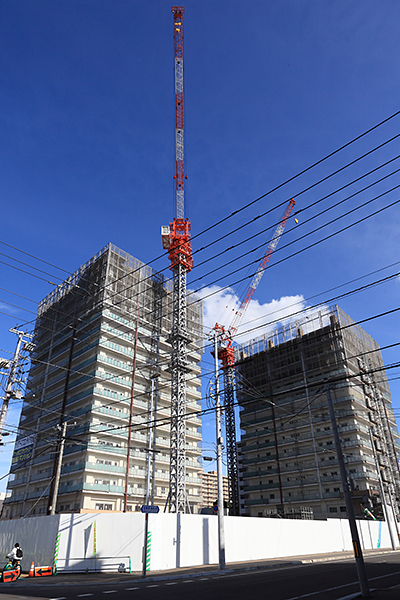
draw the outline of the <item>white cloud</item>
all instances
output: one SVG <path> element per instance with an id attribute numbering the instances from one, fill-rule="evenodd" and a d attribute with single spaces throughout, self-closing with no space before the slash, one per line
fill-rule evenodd
<path id="1" fill-rule="evenodd" d="M 6 314 L 14 315 L 18 315 L 21 311 L 15 307 L 14 307 L 9 304 L 7 304 L 0 302 L 0 309 L 1 311 L 5 311 L 8 313 Z"/>
<path id="2" fill-rule="evenodd" d="M 257 300 L 251 300 L 243 317 L 235 340 L 241 342 L 260 336 L 291 320 L 296 321 L 300 315 L 290 316 L 306 309 L 304 297 L 299 295 L 285 296 L 267 303 L 261 303 Z M 239 299 L 232 289 L 221 289 L 217 284 L 203 289 L 199 295 L 203 298 L 204 308 L 204 324 L 206 332 L 214 326 L 216 322 L 229 327 L 240 305 Z"/>

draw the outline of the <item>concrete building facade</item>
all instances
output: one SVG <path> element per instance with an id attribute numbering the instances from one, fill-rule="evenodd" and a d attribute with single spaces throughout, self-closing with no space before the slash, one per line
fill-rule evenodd
<path id="1" fill-rule="evenodd" d="M 375 458 L 378 462 L 387 501 L 395 514 L 399 514 L 400 487 L 399 464 L 400 442 L 391 402 L 391 395 L 379 346 L 369 335 L 336 305 L 281 327 L 237 349 L 239 381 L 240 426 L 243 432 L 239 447 L 239 464 L 241 511 L 244 515 L 327 518 L 343 516 L 346 510 L 327 402 L 325 384 L 330 387 L 356 515 L 362 515 L 365 507 L 380 514 L 382 501 Z"/>
<path id="2" fill-rule="evenodd" d="M 203 506 L 205 508 L 213 508 L 217 501 L 218 497 L 218 492 L 217 471 L 209 471 L 208 473 L 204 472 L 201 475 L 202 480 L 203 482 L 202 486 Z M 229 502 L 228 477 L 226 476 L 222 476 L 223 484 L 223 496 L 224 504 Z"/>
<path id="3" fill-rule="evenodd" d="M 143 263 L 113 245 L 109 244 L 48 295 L 39 305 L 34 338 L 35 346 L 20 422 L 20 432 L 16 447 L 25 445 L 25 452 L 15 451 L 8 489 L 12 494 L 5 500 L 3 519 L 45 514 L 49 511 L 56 474 L 57 452 L 62 424 L 68 421 L 56 512 L 137 511 L 146 499 L 147 482 L 155 504 L 163 507 L 167 499 L 169 483 L 170 376 L 167 369 L 170 358 L 170 345 L 167 340 L 172 324 L 172 283 Z M 198 512 L 201 502 L 200 451 L 201 433 L 199 378 L 202 349 L 202 303 L 195 297 L 188 293 L 187 328 L 192 341 L 188 348 L 186 443 L 186 490 L 192 511 Z"/>

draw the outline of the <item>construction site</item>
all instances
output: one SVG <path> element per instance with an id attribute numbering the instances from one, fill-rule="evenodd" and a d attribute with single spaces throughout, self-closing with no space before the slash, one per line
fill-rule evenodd
<path id="1" fill-rule="evenodd" d="M 30 438 L 30 462 L 26 464 L 26 451 L 22 460 L 15 460 L 8 486 L 11 493 L 6 500 L 2 516 L 6 519 L 58 512 L 113 511 L 136 511 L 144 502 L 164 506 L 168 500 L 170 449 L 170 376 L 166 368 L 170 359 L 171 347 L 167 339 L 171 329 L 172 283 L 153 273 L 152 269 L 110 243 L 40 303 L 35 333 L 35 347 L 20 424 L 34 431 Z M 193 341 L 186 354 L 188 377 L 186 406 L 191 415 L 185 420 L 184 439 L 185 460 L 184 489 L 191 512 L 198 512 L 201 502 L 201 483 L 198 460 L 201 420 L 195 414 L 200 411 L 200 362 L 202 351 L 202 303 L 189 295 L 188 330 Z M 52 506 L 59 444 L 64 445 L 56 505 Z M 61 440 L 64 423 L 66 427 L 65 439 Z M 17 443 L 27 436 L 23 434 L 17 438 Z"/>
<path id="2" fill-rule="evenodd" d="M 400 483 L 398 461 L 400 439 L 392 408 L 390 391 L 379 346 L 368 334 L 337 306 L 323 308 L 272 330 L 263 336 L 235 348 L 239 381 L 240 426 L 243 433 L 238 447 L 241 513 L 251 516 L 262 516 L 321 519 L 339 517 L 346 513 L 343 490 L 328 407 L 326 386 L 329 381 L 355 514 L 359 518 L 365 517 L 365 509 L 383 519 L 382 488 L 394 520 L 399 513 Z"/>
<path id="3" fill-rule="evenodd" d="M 324 520 L 349 516 L 348 491 L 355 516 L 391 521 L 397 532 L 400 509 L 400 439 L 392 407 L 390 390 L 379 345 L 337 306 L 323 306 L 276 321 L 263 336 L 238 345 L 238 330 L 289 221 L 297 221 L 294 198 L 278 204 L 284 208 L 281 218 L 272 225 L 272 237 L 246 281 L 247 288 L 230 323 L 216 323 L 206 336 L 203 325 L 203 301 L 187 288 L 187 277 L 193 267 L 191 227 L 185 204 L 183 22 L 184 6 L 173 6 L 175 131 L 174 214 L 168 225 L 161 226 L 161 243 L 172 277 L 164 276 L 164 266 L 158 271 L 110 243 L 51 291 L 39 304 L 32 343 L 30 368 L 2 518 L 6 520 L 62 513 L 155 512 L 162 510 L 175 515 L 199 513 L 204 503 L 218 515 L 219 557 L 221 569 L 225 565 L 223 533 L 224 494 L 230 517 L 270 517 L 282 519 Z M 202 478 L 202 400 L 207 400 L 217 427 L 212 449 L 217 471 Z M 201 392 L 201 360 L 205 348 L 213 357 L 213 369 L 207 374 L 212 383 L 208 396 Z M 327 407 L 332 398 L 340 440 L 334 439 L 334 420 Z M 347 476 L 340 467 L 336 448 L 342 446 Z M 4 401 L 3 422 L 11 395 L 11 382 Z"/>

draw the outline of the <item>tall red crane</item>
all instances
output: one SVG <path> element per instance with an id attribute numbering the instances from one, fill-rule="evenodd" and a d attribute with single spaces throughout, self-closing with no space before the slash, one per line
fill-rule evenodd
<path id="1" fill-rule="evenodd" d="M 246 293 L 234 317 L 229 329 L 217 323 L 214 329 L 219 332 L 218 341 L 218 359 L 221 360 L 224 380 L 224 396 L 225 418 L 228 481 L 230 510 L 230 515 L 239 515 L 240 511 L 239 500 L 238 470 L 237 457 L 234 400 L 234 349 L 232 340 L 236 333 L 245 312 L 259 284 L 272 255 L 277 246 L 295 205 L 295 200 L 291 199 L 278 225 Z"/>
<path id="2" fill-rule="evenodd" d="M 191 512 L 186 491 L 186 375 L 188 368 L 186 347 L 190 340 L 186 330 L 186 277 L 193 265 L 190 237 L 190 221 L 185 216 L 184 189 L 184 115 L 183 104 L 184 98 L 183 73 L 183 15 L 185 10 L 183 6 L 173 6 L 174 25 L 175 73 L 175 148 L 176 152 L 175 189 L 176 215 L 168 227 L 162 227 L 162 237 L 163 247 L 169 251 L 170 267 L 173 273 L 173 310 L 172 329 L 169 339 L 172 347 L 171 358 L 168 370 L 171 374 L 171 414 L 170 437 L 170 479 L 168 500 L 169 512 Z"/>

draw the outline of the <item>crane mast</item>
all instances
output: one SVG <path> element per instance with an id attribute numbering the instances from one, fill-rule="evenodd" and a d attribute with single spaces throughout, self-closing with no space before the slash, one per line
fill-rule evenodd
<path id="1" fill-rule="evenodd" d="M 278 225 L 245 295 L 234 317 L 229 330 L 217 323 L 214 327 L 219 336 L 218 357 L 221 361 L 222 365 L 224 384 L 224 395 L 227 465 L 230 512 L 231 515 L 240 515 L 237 454 L 236 439 L 234 389 L 234 351 L 232 340 L 237 331 L 244 314 L 259 284 L 272 255 L 277 246 L 295 205 L 295 200 L 291 199 Z"/>
<path id="2" fill-rule="evenodd" d="M 187 346 L 190 341 L 186 328 L 186 277 L 193 265 L 190 237 L 190 220 L 185 218 L 184 201 L 184 147 L 183 76 L 183 6 L 172 6 L 174 18 L 175 78 L 175 141 L 176 159 L 175 186 L 176 216 L 167 227 L 162 227 L 162 237 L 163 247 L 169 251 L 170 267 L 173 273 L 173 307 L 172 330 L 168 340 L 171 344 L 171 359 L 168 370 L 171 374 L 171 414 L 170 437 L 170 473 L 169 492 L 167 503 L 170 512 L 176 513 L 190 511 L 186 488 L 186 374 L 189 370 L 187 360 Z"/>

